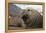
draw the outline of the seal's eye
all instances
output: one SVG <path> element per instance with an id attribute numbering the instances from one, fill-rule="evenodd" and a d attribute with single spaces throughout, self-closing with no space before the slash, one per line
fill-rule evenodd
<path id="1" fill-rule="evenodd" d="M 28 9 L 28 11 L 33 11 L 29 9 Z"/>
<path id="2" fill-rule="evenodd" d="M 30 11 L 30 9 L 27 10 Z"/>

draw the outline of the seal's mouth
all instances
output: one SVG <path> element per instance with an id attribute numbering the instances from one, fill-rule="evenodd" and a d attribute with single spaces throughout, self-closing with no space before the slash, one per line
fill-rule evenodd
<path id="1" fill-rule="evenodd" d="M 28 14 L 26 14 L 22 16 L 22 18 L 24 22 L 27 21 L 28 17 L 29 18 Z"/>

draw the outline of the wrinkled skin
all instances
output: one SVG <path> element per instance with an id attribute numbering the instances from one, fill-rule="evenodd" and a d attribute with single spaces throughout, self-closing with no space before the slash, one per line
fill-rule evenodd
<path id="1" fill-rule="evenodd" d="M 38 15 L 34 16 L 34 18 L 32 17 L 28 17 L 24 16 L 22 17 L 24 21 L 25 25 L 26 23 L 26 28 L 29 28 L 27 27 L 32 28 L 41 28 L 42 27 L 43 19 L 42 21 L 43 17 L 43 16 L 40 15 L 36 16 Z"/>
<path id="2" fill-rule="evenodd" d="M 39 14 L 41 13 L 36 12 L 33 11 L 32 13 L 28 12 L 30 13 L 23 15 L 22 20 L 23 18 L 25 25 L 26 23 L 26 28 L 42 28 L 43 24 L 43 16 Z M 30 14 L 30 15 L 29 16 L 29 14 Z"/>
<path id="3" fill-rule="evenodd" d="M 9 20 L 9 26 L 15 27 L 19 27 L 28 28 L 42 28 L 43 24 L 43 18 L 42 14 L 41 16 L 39 12 L 31 11 L 31 14 L 30 12 L 30 11 L 26 13 L 21 17 L 16 16 L 18 17 L 11 17 Z"/>

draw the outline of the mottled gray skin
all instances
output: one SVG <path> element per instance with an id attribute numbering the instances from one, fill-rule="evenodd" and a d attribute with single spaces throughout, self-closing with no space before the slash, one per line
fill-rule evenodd
<path id="1" fill-rule="evenodd" d="M 22 27 L 22 28 L 41 28 L 42 27 L 42 23 L 43 23 L 42 19 L 43 18 L 42 15 L 40 15 L 40 13 L 35 10 L 32 10 L 31 13 L 28 13 L 28 12 L 30 12 L 29 10 L 27 13 L 24 14 L 22 14 L 22 16 L 15 16 L 15 17 L 11 17 L 11 18 L 9 18 L 9 26 L 12 26 L 12 27 Z M 26 16 L 24 17 L 24 19 L 23 19 L 23 16 L 27 14 L 28 15 L 28 17 Z M 27 17 L 26 19 L 25 17 Z M 24 20 L 25 19 L 25 20 Z"/>

